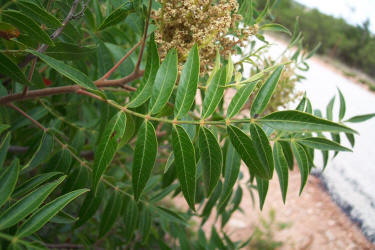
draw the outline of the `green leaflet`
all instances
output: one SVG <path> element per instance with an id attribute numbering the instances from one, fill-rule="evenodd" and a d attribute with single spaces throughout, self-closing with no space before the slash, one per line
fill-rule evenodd
<path id="1" fill-rule="evenodd" d="M 0 207 L 6 202 L 7 202 L 15 187 L 17 182 L 20 170 L 19 162 L 16 158 L 10 166 L 0 172 L 1 173 L 0 178 Z"/>
<path id="2" fill-rule="evenodd" d="M 27 168 L 32 169 L 38 166 L 42 163 L 50 156 L 53 151 L 54 143 L 54 138 L 51 134 L 45 133 L 44 133 L 39 146 L 38 147 L 36 151 L 32 157 L 29 161 L 22 169 L 26 169 Z"/>
<path id="3" fill-rule="evenodd" d="M 333 109 L 335 101 L 335 97 L 336 99 L 335 95 L 330 101 L 328 105 L 327 104 L 326 112 L 326 116 L 327 120 L 328 120 L 332 121 L 333 119 Z"/>
<path id="4" fill-rule="evenodd" d="M 132 180 L 134 197 L 136 201 L 138 201 L 144 188 L 145 188 L 147 182 L 151 175 L 152 170 L 154 166 L 158 148 L 158 144 L 154 128 L 151 122 L 145 121 L 139 131 L 137 140 L 134 152 L 133 160 L 132 173 Z"/>
<path id="5" fill-rule="evenodd" d="M 203 102 L 202 115 L 202 119 L 206 119 L 207 118 L 214 113 L 215 110 L 222 98 L 224 93 L 224 89 L 226 78 L 226 69 L 224 68 L 220 68 L 215 74 L 212 80 L 207 89 L 205 97 Z"/>
<path id="6" fill-rule="evenodd" d="M 37 56 L 52 68 L 56 70 L 58 72 L 71 80 L 80 86 L 87 89 L 95 91 L 95 93 L 99 92 L 96 86 L 95 85 L 85 74 L 78 70 L 66 64 L 51 57 L 33 50 L 26 50 L 26 51 L 33 54 Z"/>
<path id="7" fill-rule="evenodd" d="M 29 82 L 24 74 L 18 66 L 10 59 L 4 54 L 2 53 L 0 53 L 0 74 L 9 77 L 14 80 L 18 82 L 26 85 L 30 85 L 30 82 Z"/>
<path id="8" fill-rule="evenodd" d="M 93 169 L 93 183 L 94 191 L 96 192 L 98 184 L 102 175 L 103 175 L 108 166 L 111 162 L 117 150 L 118 142 L 123 136 L 125 130 L 126 124 L 126 116 L 124 112 L 120 111 L 113 116 L 104 130 L 100 141 L 96 148 Z"/>
<path id="9" fill-rule="evenodd" d="M 143 244 L 147 242 L 150 234 L 151 233 L 152 219 L 152 215 L 150 211 L 147 206 L 143 206 L 143 207 L 140 213 L 139 219 L 139 223 L 138 227 L 141 235 L 142 237 L 142 242 Z"/>
<path id="10" fill-rule="evenodd" d="M 267 168 L 268 176 L 272 179 L 274 167 L 274 163 L 273 159 L 272 150 L 270 143 L 267 136 L 261 127 L 256 124 L 252 123 L 250 125 L 250 133 L 253 144 L 258 156 L 258 157 L 262 163 L 263 166 Z"/>
<path id="11" fill-rule="evenodd" d="M 299 144 L 294 142 L 292 143 L 291 144 L 292 150 L 295 156 L 300 171 L 301 179 L 301 185 L 300 189 L 299 194 L 301 194 L 305 185 L 307 181 L 310 170 L 309 169 L 309 162 L 307 153 L 303 147 Z"/>
<path id="12" fill-rule="evenodd" d="M 90 46 L 84 47 L 73 44 L 61 42 L 56 42 L 54 47 L 50 47 L 46 50 L 45 54 L 58 60 L 81 60 L 86 57 L 95 53 L 97 48 L 98 47 L 92 46 Z"/>
<path id="13" fill-rule="evenodd" d="M 181 74 L 176 96 L 175 106 L 174 113 L 176 119 L 180 119 L 186 115 L 190 109 L 194 101 L 197 89 L 199 77 L 200 69 L 200 64 L 198 48 L 197 44 L 195 44 L 189 53 L 188 57 Z"/>
<path id="14" fill-rule="evenodd" d="M 74 170 L 70 172 L 68 177 L 63 186 L 62 189 L 61 193 L 64 194 L 66 193 L 74 190 L 83 188 L 89 185 L 89 180 L 90 174 L 87 168 L 81 166 L 74 169 Z"/>
<path id="15" fill-rule="evenodd" d="M 10 126 L 6 124 L 0 124 L 0 134 L 7 130 Z"/>
<path id="16" fill-rule="evenodd" d="M 265 109 L 267 106 L 276 88 L 278 82 L 280 78 L 282 72 L 284 68 L 284 65 L 280 65 L 282 66 L 277 67 L 274 72 L 273 72 L 262 86 L 256 96 L 252 105 L 251 110 L 251 115 L 254 116 L 257 114 L 262 114 Z"/>
<path id="17" fill-rule="evenodd" d="M 260 205 L 260 209 L 262 210 L 264 205 L 265 199 L 267 195 L 269 185 L 269 181 L 267 180 L 261 179 L 263 178 L 256 177 L 257 187 L 259 198 Z"/>
<path id="18" fill-rule="evenodd" d="M 294 158 L 290 143 L 283 141 L 279 141 L 279 142 L 282 147 L 283 152 L 288 164 L 289 169 L 292 170 L 294 169 Z"/>
<path id="19" fill-rule="evenodd" d="M 258 156 L 252 140 L 251 138 L 240 129 L 234 126 L 229 125 L 231 126 L 227 126 L 227 131 L 229 135 L 231 141 L 234 147 L 245 163 L 248 167 L 251 174 L 265 179 L 270 179 L 272 176 L 269 167 L 263 165 Z"/>
<path id="20" fill-rule="evenodd" d="M 356 116 L 353 117 L 348 120 L 344 121 L 347 122 L 354 123 L 358 123 L 366 121 L 373 118 L 374 116 L 375 118 L 375 113 L 370 113 L 372 114 L 368 114 Z"/>
<path id="21" fill-rule="evenodd" d="M 252 83 L 246 84 L 246 85 L 240 88 L 232 99 L 228 107 L 227 114 L 227 118 L 231 118 L 238 114 L 242 108 L 249 99 L 250 96 L 257 84 L 258 83 L 254 82 Z"/>
<path id="22" fill-rule="evenodd" d="M 137 227 L 139 217 L 138 212 L 138 207 L 135 201 L 131 199 L 130 199 L 128 203 L 126 205 L 124 216 L 124 222 L 125 228 L 124 237 L 128 243 L 130 241 Z"/>
<path id="23" fill-rule="evenodd" d="M 274 23 L 271 23 L 263 25 L 258 29 L 261 30 L 266 31 L 283 32 L 288 34 L 291 35 L 291 33 L 287 28 L 280 24 Z"/>
<path id="24" fill-rule="evenodd" d="M 225 248 L 224 241 L 223 243 L 222 239 L 218 233 L 214 225 L 212 227 L 211 237 L 209 243 L 209 249 L 215 249 L 224 250 L 228 248 L 226 246 Z"/>
<path id="25" fill-rule="evenodd" d="M 355 145 L 355 138 L 353 134 L 349 133 L 345 133 L 346 136 L 352 147 L 356 146 Z"/>
<path id="26" fill-rule="evenodd" d="M 157 214 L 160 218 L 160 220 L 165 220 L 163 221 L 171 222 L 179 224 L 187 225 L 187 224 L 184 218 L 175 212 L 169 209 L 163 207 L 151 205 L 150 205 L 147 207 L 151 209 L 154 214 Z"/>
<path id="27" fill-rule="evenodd" d="M 220 203 L 219 207 L 223 206 L 222 205 L 228 198 L 232 193 L 232 192 L 240 171 L 241 159 L 239 155 L 235 150 L 235 149 L 231 143 L 229 142 L 228 148 L 227 149 L 225 165 L 225 175 L 223 189 L 222 194 L 220 199 Z"/>
<path id="28" fill-rule="evenodd" d="M 319 118 L 304 112 L 287 110 L 289 111 L 280 111 L 272 113 L 256 121 L 260 123 L 275 129 L 278 130 L 294 132 L 321 132 L 325 131 L 330 132 L 340 132 L 357 133 L 356 131 L 350 128 L 343 125 Z"/>
<path id="29" fill-rule="evenodd" d="M 117 24 L 124 20 L 133 10 L 134 12 L 133 2 L 128 1 L 124 3 L 112 12 L 109 16 L 105 18 L 101 24 L 98 29 L 99 31 L 105 29 L 109 27 Z"/>
<path id="30" fill-rule="evenodd" d="M 190 208 L 195 211 L 195 207 L 194 206 L 195 202 L 196 186 L 196 165 L 195 152 L 194 147 L 187 133 L 183 127 L 177 125 L 173 127 L 172 134 L 172 140 L 173 150 L 175 158 L 175 162 L 177 169 L 177 174 L 180 184 L 182 192 Z"/>
<path id="31" fill-rule="evenodd" d="M 223 157 L 222 153 L 221 148 L 215 136 L 209 129 L 202 126 L 199 131 L 199 150 L 203 165 L 203 176 L 204 184 L 207 196 L 208 198 L 216 186 L 219 180 L 221 173 L 223 162 Z"/>
<path id="32" fill-rule="evenodd" d="M 306 106 L 306 102 L 307 98 L 306 97 L 306 92 L 298 105 L 297 104 L 296 110 L 303 112 L 304 112 Z"/>
<path id="33" fill-rule="evenodd" d="M 151 115 L 159 113 L 164 107 L 168 101 L 171 95 L 176 82 L 177 76 L 178 71 L 177 66 L 178 61 L 177 52 L 175 49 L 171 49 L 158 70 L 152 90 L 152 94 L 149 106 L 150 106 L 149 112 Z"/>
<path id="34" fill-rule="evenodd" d="M 157 72 L 158 72 L 160 61 L 158 53 L 157 45 L 154 39 L 154 34 L 152 34 L 148 45 L 147 61 L 144 76 L 142 80 L 141 85 L 135 93 L 133 98 L 127 106 L 130 108 L 134 108 L 138 107 L 143 104 L 151 97 L 152 93 L 153 86 Z"/>
<path id="35" fill-rule="evenodd" d="M 57 186 L 63 182 L 66 176 L 62 176 L 56 181 L 42 186 L 29 194 L 14 204 L 0 215 L 0 231 L 10 227 L 14 225 L 36 210 L 45 200 L 49 195 Z"/>
<path id="36" fill-rule="evenodd" d="M 16 234 L 16 238 L 21 238 L 26 237 L 32 234 L 37 231 L 41 228 L 59 212 L 68 204 L 73 200 L 84 193 L 88 191 L 88 189 L 82 189 L 74 191 L 67 194 L 63 195 L 48 203 L 39 209 L 20 226 Z"/>
<path id="37" fill-rule="evenodd" d="M 297 142 L 308 147 L 313 148 L 320 150 L 326 151 L 329 150 L 341 151 L 352 152 L 352 150 L 340 145 L 340 144 L 334 141 L 331 141 L 325 138 L 321 137 L 308 137 L 310 138 L 305 138 L 297 139 Z"/>
<path id="38" fill-rule="evenodd" d="M 260 23 L 269 11 L 269 1 L 267 0 L 265 7 L 262 12 L 261 11 L 255 21 L 256 24 Z"/>
<path id="39" fill-rule="evenodd" d="M 216 55 L 214 67 L 211 72 L 210 71 L 209 77 L 206 83 L 206 87 L 208 87 L 211 83 L 213 78 L 217 72 L 218 71 L 219 71 L 221 64 L 220 54 L 218 50 L 216 51 Z"/>
<path id="40" fill-rule="evenodd" d="M 99 238 L 102 238 L 112 227 L 116 221 L 117 217 L 121 214 L 120 213 L 123 203 L 123 198 L 121 194 L 117 191 L 113 191 L 111 196 L 109 200 L 101 217 L 101 219 L 99 229 Z"/>
<path id="41" fill-rule="evenodd" d="M 55 46 L 53 42 L 47 33 L 43 30 L 41 28 L 35 21 L 22 13 L 18 11 L 12 10 L 6 10 L 1 12 L 3 20 L 14 25 L 15 26 L 19 29 L 21 33 L 27 34 L 29 37 L 38 42 L 47 44 L 51 46 Z"/>
<path id="42" fill-rule="evenodd" d="M 75 223 L 74 227 L 77 228 L 81 226 L 93 216 L 99 207 L 103 199 L 105 191 L 104 184 L 100 183 L 96 194 L 91 190 L 87 195 L 79 211 L 78 215 L 79 219 Z"/>
<path id="43" fill-rule="evenodd" d="M 208 200 L 204 207 L 202 212 L 201 217 L 205 218 L 207 218 L 202 220 L 201 225 L 203 225 L 208 217 L 211 213 L 211 211 L 217 202 L 220 197 L 221 193 L 222 195 L 223 186 L 221 181 L 219 181 L 214 191 Z"/>
<path id="44" fill-rule="evenodd" d="M 22 13 L 24 13 L 31 18 L 36 19 L 40 22 L 38 23 L 44 24 L 51 27 L 56 28 L 60 27 L 62 24 L 57 18 L 49 13 L 44 9 L 33 3 L 28 1 L 17 1 L 19 2 L 15 2 L 22 11 Z"/>
<path id="45" fill-rule="evenodd" d="M 12 194 L 12 198 L 15 198 L 23 196 L 32 190 L 48 180 L 56 176 L 56 175 L 60 175 L 63 173 L 57 172 L 49 172 L 47 173 L 38 175 L 17 186 Z"/>
<path id="46" fill-rule="evenodd" d="M 282 198 L 285 205 L 288 185 L 288 164 L 286 159 L 284 155 L 283 149 L 280 143 L 278 142 L 274 142 L 273 155 L 275 164 L 275 168 L 278 176 L 280 187 L 281 192 L 282 194 Z"/>
<path id="47" fill-rule="evenodd" d="M 0 172 L 3 166 L 4 162 L 5 161 L 8 150 L 11 139 L 11 134 L 12 133 L 8 132 L 0 146 Z"/>
<path id="48" fill-rule="evenodd" d="M 346 104 L 345 99 L 340 89 L 338 89 L 340 100 L 340 107 L 339 116 L 339 120 L 342 121 L 345 115 L 346 111 Z"/>
<path id="49" fill-rule="evenodd" d="M 226 70 L 226 82 L 224 83 L 229 84 L 232 80 L 234 69 L 234 65 L 231 54 L 229 54 L 228 63 L 227 61 Z"/>

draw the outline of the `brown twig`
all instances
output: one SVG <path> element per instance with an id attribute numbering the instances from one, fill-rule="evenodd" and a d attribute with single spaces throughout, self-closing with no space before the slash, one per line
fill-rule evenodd
<path id="1" fill-rule="evenodd" d="M 56 29 L 50 37 L 52 41 L 53 40 L 55 39 L 59 36 L 60 36 L 67 25 L 75 16 L 75 12 L 81 0 L 74 0 L 74 1 L 70 10 L 68 14 L 65 18 L 60 28 Z M 31 54 L 28 54 L 24 60 L 19 65 L 19 67 L 23 68 L 24 67 L 32 60 L 36 57 L 35 56 Z M 38 50 L 37 51 L 41 53 L 43 53 L 47 50 L 48 46 L 47 44 L 42 44 Z"/>
<path id="2" fill-rule="evenodd" d="M 135 51 L 136 47 L 137 48 L 142 44 L 142 40 L 138 42 L 133 48 L 129 50 L 129 52 L 114 65 L 101 79 L 102 80 L 108 79 L 115 70 Z"/>
<path id="3" fill-rule="evenodd" d="M 22 110 L 18 107 L 13 104 L 14 103 L 10 103 L 8 104 L 7 105 L 15 110 L 31 121 L 33 124 L 41 129 L 45 132 L 46 132 L 49 130 L 46 128 L 37 121 Z"/>
<path id="4" fill-rule="evenodd" d="M 25 96 L 23 93 L 13 94 L 0 98 L 0 105 L 4 105 L 12 102 L 38 98 L 47 96 L 63 94 L 70 93 L 76 93 L 83 88 L 78 85 L 72 85 L 68 86 L 65 86 L 49 88 L 42 89 L 30 91 L 29 90 Z M 115 87 L 120 86 L 129 91 L 134 92 L 136 89 L 130 86 L 126 86 L 125 84 L 135 80 L 143 76 L 143 71 L 137 73 L 133 73 L 126 77 L 120 79 L 114 80 L 99 80 L 95 82 L 95 83 L 98 88 L 109 87 Z"/>
<path id="5" fill-rule="evenodd" d="M 138 60 L 135 68 L 135 72 L 138 72 L 139 70 L 143 55 L 145 47 L 147 36 L 148 29 L 149 27 L 149 23 L 152 7 L 152 0 L 149 0 L 148 16 L 147 17 L 144 32 L 142 42 L 142 44 Z"/>

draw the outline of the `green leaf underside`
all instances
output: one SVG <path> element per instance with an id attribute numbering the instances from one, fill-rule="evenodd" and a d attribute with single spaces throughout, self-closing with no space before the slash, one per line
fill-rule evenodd
<path id="1" fill-rule="evenodd" d="M 216 72 L 211 82 L 208 87 L 203 103 L 202 112 L 202 119 L 208 118 L 208 117 L 214 113 L 217 106 L 222 98 L 224 93 L 224 89 L 223 86 L 225 85 L 226 77 L 226 68 L 222 68 Z"/>
<path id="2" fill-rule="evenodd" d="M 45 54 L 58 60 L 82 60 L 82 58 L 86 57 L 96 52 L 97 47 L 93 46 L 82 47 L 77 45 L 68 43 L 60 42 L 56 42 L 54 47 L 50 47 L 46 50 Z"/>
<path id="3" fill-rule="evenodd" d="M 224 202 L 225 201 L 226 201 L 231 194 L 233 190 L 233 188 L 238 178 L 238 177 L 240 170 L 241 160 L 240 156 L 236 151 L 232 144 L 233 143 L 229 143 L 226 155 L 225 168 L 225 175 L 223 189 L 219 207 L 221 207 Z"/>
<path id="4" fill-rule="evenodd" d="M 291 33 L 287 28 L 282 25 L 274 23 L 269 23 L 271 24 L 266 24 L 260 27 L 260 30 L 271 31 L 283 32 L 288 34 L 291 35 Z"/>
<path id="5" fill-rule="evenodd" d="M 74 227 L 77 228 L 81 226 L 93 216 L 99 207 L 104 197 L 105 190 L 104 185 L 105 184 L 100 183 L 97 191 L 95 196 L 95 194 L 92 189 L 89 193 L 88 193 L 79 211 L 78 215 L 79 219 L 75 223 Z"/>
<path id="6" fill-rule="evenodd" d="M 51 57 L 33 50 L 27 50 L 27 52 L 31 53 L 37 56 L 52 68 L 56 70 L 58 72 L 71 80 L 80 86 L 87 89 L 91 90 L 98 91 L 97 87 L 95 85 L 85 74 L 74 68 L 62 62 Z"/>
<path id="7" fill-rule="evenodd" d="M 16 64 L 4 54 L 2 53 L 0 53 L 0 74 L 9 77 L 14 80 L 20 83 L 27 85 L 31 84 L 30 83 L 24 74 Z"/>
<path id="8" fill-rule="evenodd" d="M 223 161 L 223 157 L 222 153 L 221 148 L 214 134 L 208 129 L 204 127 L 201 127 L 199 133 L 199 150 L 203 165 L 203 176 L 205 188 L 208 197 L 216 186 L 219 180 L 221 174 Z"/>
<path id="9" fill-rule="evenodd" d="M 320 150 L 326 151 L 329 150 L 352 152 L 352 150 L 343 146 L 342 146 L 338 143 L 334 141 L 331 141 L 325 138 L 321 137 L 312 137 L 308 138 L 304 138 L 296 140 L 299 141 L 297 142 L 308 147 L 313 148 Z"/>
<path id="10" fill-rule="evenodd" d="M 137 141 L 134 152 L 132 172 L 132 179 L 133 189 L 135 200 L 138 200 L 142 192 L 145 187 L 147 182 L 151 175 L 152 169 L 153 169 L 157 153 L 158 145 L 155 130 L 151 122 L 145 121 L 139 131 Z"/>
<path id="11" fill-rule="evenodd" d="M 269 181 L 267 180 L 261 179 L 263 178 L 256 177 L 257 187 L 259 197 L 260 207 L 261 211 L 263 208 L 264 204 L 267 194 L 269 185 Z"/>
<path id="12" fill-rule="evenodd" d="M 285 204 L 286 199 L 288 184 L 288 164 L 286 159 L 284 155 L 283 149 L 280 143 L 275 141 L 274 145 L 273 154 L 275 164 L 275 168 L 278 176 L 283 201 Z"/>
<path id="13" fill-rule="evenodd" d="M 112 12 L 109 16 L 105 18 L 101 24 L 98 29 L 100 31 L 109 27 L 112 26 L 116 25 L 125 19 L 130 13 L 130 12 L 134 10 L 133 3 L 133 2 L 128 1 L 124 3 Z"/>
<path id="14" fill-rule="evenodd" d="M 157 72 L 158 72 L 160 61 L 158 53 L 157 45 L 154 39 L 154 34 L 152 34 L 150 40 L 148 44 L 148 48 L 147 61 L 144 75 L 141 86 L 137 90 L 133 98 L 127 106 L 130 108 L 135 108 L 140 106 L 143 104 L 151 97 L 152 93 L 153 86 Z"/>
<path id="15" fill-rule="evenodd" d="M 56 181 L 42 186 L 29 194 L 17 202 L 1 214 L 0 215 L 0 230 L 5 229 L 14 225 L 36 210 L 44 201 L 48 196 L 65 178 L 65 175 Z"/>
<path id="16" fill-rule="evenodd" d="M 266 167 L 268 175 L 272 177 L 273 176 L 274 164 L 271 145 L 270 144 L 267 136 L 261 127 L 256 124 L 252 123 L 250 126 L 250 133 L 253 144 L 258 156 L 258 157 L 262 163 L 263 166 Z"/>
<path id="17" fill-rule="evenodd" d="M 126 117 L 125 112 L 119 111 L 116 115 L 112 117 L 105 129 L 103 133 L 100 141 L 95 151 L 95 155 L 93 169 L 93 185 L 95 193 L 99 182 L 101 177 L 104 173 L 108 166 L 111 162 L 116 152 L 119 141 L 122 138 L 125 131 L 126 123 Z"/>
<path id="18" fill-rule="evenodd" d="M 267 167 L 263 165 L 259 159 L 255 148 L 253 142 L 249 136 L 245 134 L 242 130 L 234 126 L 229 125 L 231 126 L 227 126 L 227 130 L 231 141 L 234 147 L 238 153 L 241 157 L 241 158 L 248 167 L 251 174 L 265 179 L 270 179 L 271 177 L 270 173 Z"/>
<path id="19" fill-rule="evenodd" d="M 301 194 L 306 184 L 309 174 L 309 162 L 308 158 L 307 153 L 303 147 L 300 144 L 296 143 L 292 143 L 291 146 L 292 146 L 292 150 L 295 156 L 300 171 L 301 179 L 301 184 L 299 194 Z"/>
<path id="20" fill-rule="evenodd" d="M 310 114 L 298 111 L 287 110 L 289 111 L 280 111 L 272 113 L 258 120 L 258 122 L 265 125 L 278 130 L 294 132 L 339 132 L 358 133 L 352 129 L 341 124 L 336 123 L 316 117 Z"/>
<path id="21" fill-rule="evenodd" d="M 176 119 L 182 118 L 187 114 L 191 107 L 194 101 L 198 84 L 200 69 L 200 62 L 199 57 L 198 46 L 194 45 L 190 51 L 188 57 L 181 74 L 176 96 L 175 106 L 174 113 Z"/>
<path id="22" fill-rule="evenodd" d="M 26 194 L 31 190 L 32 190 L 40 185 L 46 181 L 56 176 L 56 175 L 60 175 L 63 173 L 57 172 L 49 172 L 47 173 L 38 175 L 17 186 L 14 191 L 12 195 L 13 199 L 14 198 L 25 195 Z"/>
<path id="23" fill-rule="evenodd" d="M 278 66 L 275 70 L 261 87 L 255 98 L 251 108 L 251 115 L 254 116 L 254 115 L 263 113 L 263 112 L 267 106 L 276 88 L 278 82 L 280 78 L 282 72 L 284 68 L 284 65 Z"/>
<path id="24" fill-rule="evenodd" d="M 45 205 L 39 209 L 21 225 L 19 229 L 16 234 L 16 238 L 22 238 L 30 235 L 37 231 L 41 228 L 60 211 L 68 204 L 73 200 L 84 193 L 88 191 L 88 189 L 79 189 L 81 190 L 76 190 L 61 196 L 50 202 Z"/>
<path id="25" fill-rule="evenodd" d="M 340 121 L 343 120 L 344 117 L 346 112 L 346 104 L 345 99 L 340 89 L 338 89 L 340 100 L 340 104 L 339 119 Z"/>
<path id="26" fill-rule="evenodd" d="M 53 150 L 54 144 L 54 137 L 48 133 L 44 133 L 39 146 L 33 156 L 30 160 L 23 168 L 24 169 L 28 168 L 32 169 L 38 166 L 42 163 L 49 157 Z"/>
<path id="27" fill-rule="evenodd" d="M 50 46 L 54 46 L 53 42 L 47 33 L 43 30 L 41 28 L 35 21 L 22 13 L 18 11 L 12 10 L 6 10 L 1 13 L 5 21 L 10 23 L 19 28 L 22 33 L 25 33 L 29 35 L 33 40 L 50 45 Z"/>
<path id="28" fill-rule="evenodd" d="M 15 3 L 23 10 L 23 13 L 25 13 L 31 18 L 37 18 L 42 23 L 54 28 L 59 28 L 62 24 L 55 16 L 50 14 L 46 10 L 31 2 L 25 1 L 20 1 Z"/>
<path id="29" fill-rule="evenodd" d="M 2 168 L 7 155 L 7 154 L 11 139 L 11 134 L 12 133 L 8 132 L 5 137 L 3 141 L 0 145 L 0 172 Z"/>
<path id="30" fill-rule="evenodd" d="M 149 112 L 151 115 L 159 113 L 164 107 L 168 101 L 172 93 L 177 77 L 178 70 L 177 69 L 178 58 L 177 57 L 177 53 L 175 49 L 171 49 L 168 53 L 162 64 L 158 70 L 154 83 L 150 103 L 150 107 Z"/>
<path id="31" fill-rule="evenodd" d="M 20 168 L 18 160 L 14 160 L 11 165 L 1 172 L 2 174 L 0 177 L 0 207 L 6 202 L 7 202 L 15 187 L 17 182 L 20 170 Z"/>
<path id="32" fill-rule="evenodd" d="M 124 217 L 124 224 L 126 225 L 125 230 L 124 236 L 127 241 L 131 240 L 131 236 L 132 237 L 137 226 L 138 219 L 138 207 L 135 201 L 131 199 L 130 199 L 126 206 Z"/>
<path id="33" fill-rule="evenodd" d="M 106 206 L 101 218 L 99 230 L 99 238 L 103 237 L 112 227 L 116 221 L 116 220 L 120 213 L 123 202 L 123 198 L 121 194 L 117 191 L 116 191 L 114 192 L 113 192 Z"/>
<path id="34" fill-rule="evenodd" d="M 188 135 L 183 127 L 178 125 L 173 127 L 172 134 L 172 140 L 173 150 L 175 158 L 175 162 L 177 170 L 177 174 L 180 184 L 182 192 L 187 202 L 192 210 L 195 210 L 194 203 L 195 205 L 196 181 L 196 167 L 195 152 L 194 147 Z"/>
<path id="35" fill-rule="evenodd" d="M 231 118 L 238 114 L 245 104 L 249 99 L 250 96 L 257 84 L 256 82 L 252 83 L 247 84 L 239 89 L 231 101 L 228 107 L 227 114 L 227 118 Z"/>
<path id="36" fill-rule="evenodd" d="M 375 118 L 375 113 L 371 113 L 373 114 L 367 114 L 363 115 L 355 116 L 346 121 L 346 122 L 355 123 L 363 122 L 373 118 L 374 116 Z"/>

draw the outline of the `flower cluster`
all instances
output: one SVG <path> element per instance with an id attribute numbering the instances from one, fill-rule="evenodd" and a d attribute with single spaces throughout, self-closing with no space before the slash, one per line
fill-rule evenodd
<path id="1" fill-rule="evenodd" d="M 236 27 L 242 19 L 242 15 L 236 14 L 239 6 L 237 0 L 218 0 L 214 4 L 212 0 L 159 0 L 162 6 L 161 8 L 153 13 L 153 18 L 158 28 L 155 34 L 156 40 L 159 46 L 160 57 L 163 59 L 166 55 L 169 49 L 176 48 L 178 52 L 180 65 L 184 62 L 190 49 L 194 44 L 198 44 L 200 50 L 201 66 L 202 64 L 201 73 L 206 72 L 208 68 L 212 66 L 217 50 L 222 55 L 228 55 L 232 52 L 235 52 L 235 45 L 243 46 L 244 41 L 256 32 L 255 27 L 245 27 L 240 29 Z"/>

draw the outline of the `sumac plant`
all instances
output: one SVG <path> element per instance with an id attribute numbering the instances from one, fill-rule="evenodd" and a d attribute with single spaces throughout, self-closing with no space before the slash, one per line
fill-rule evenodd
<path id="1" fill-rule="evenodd" d="M 262 33 L 266 30 L 290 33 L 284 26 L 268 22 L 270 3 L 262 11 L 256 10 L 256 1 L 244 0 L 134 1 L 115 0 L 2 0 L 0 12 L 0 134 L 0 249 L 73 249 L 77 248 L 100 249 L 167 249 L 171 248 L 194 249 L 243 248 L 249 241 L 233 242 L 224 228 L 232 214 L 239 209 L 244 188 L 254 189 L 259 195 L 260 207 L 264 205 L 270 179 L 278 177 L 283 199 L 287 197 L 288 173 L 297 164 L 301 177 L 301 193 L 314 164 L 314 152 L 322 151 L 325 161 L 338 151 L 352 151 L 339 144 L 339 137 L 346 134 L 353 146 L 356 132 L 343 123 L 364 121 L 374 115 L 358 116 L 345 121 L 345 101 L 339 92 L 341 107 L 338 120 L 332 111 L 333 101 L 329 104 L 327 118 L 322 118 L 321 111 L 313 110 L 306 94 L 296 109 L 272 112 L 268 107 L 283 89 L 278 84 L 301 79 L 297 72 L 309 69 L 306 60 L 313 55 L 301 49 L 302 39 L 297 28 L 285 53 L 277 59 L 269 60 L 265 51 L 269 45 Z M 221 223 L 213 223 L 209 235 L 192 222 L 206 223 L 213 210 Z M 245 186 L 238 182 L 247 170 L 250 177 Z M 178 195 L 186 200 L 180 206 L 175 205 Z M 299 47 L 295 53 L 288 50 L 295 45 Z"/>

